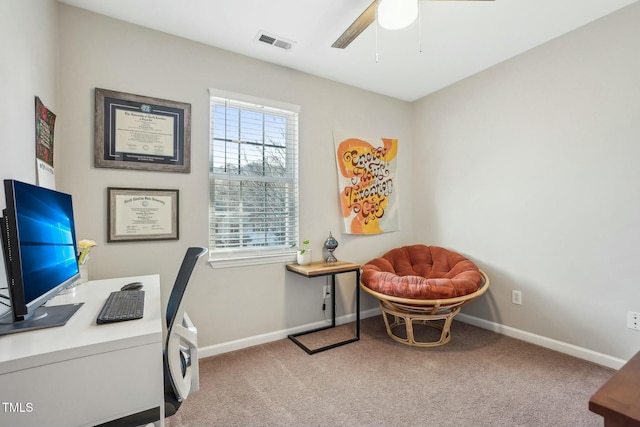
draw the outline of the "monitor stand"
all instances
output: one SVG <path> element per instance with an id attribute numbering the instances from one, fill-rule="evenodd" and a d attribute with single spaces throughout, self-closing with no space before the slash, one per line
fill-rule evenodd
<path id="1" fill-rule="evenodd" d="M 36 309 L 35 313 L 30 317 L 24 320 L 12 322 L 12 314 L 10 310 L 4 317 L 0 319 L 0 336 L 15 333 L 24 332 L 32 330 L 61 326 L 65 325 L 68 321 L 82 305 L 83 303 L 49 306 L 48 307 L 42 306 Z"/>

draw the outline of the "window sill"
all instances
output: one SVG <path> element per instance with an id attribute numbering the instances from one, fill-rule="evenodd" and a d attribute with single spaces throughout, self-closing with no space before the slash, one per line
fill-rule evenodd
<path id="1" fill-rule="evenodd" d="M 239 255 L 224 257 L 210 258 L 208 262 L 212 269 L 223 268 L 227 268 L 257 265 L 277 263 L 288 263 L 295 262 L 296 258 L 296 250 L 293 251 L 281 252 L 270 254 L 263 254 Z"/>

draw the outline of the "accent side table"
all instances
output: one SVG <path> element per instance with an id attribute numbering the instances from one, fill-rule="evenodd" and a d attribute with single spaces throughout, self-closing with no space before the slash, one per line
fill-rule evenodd
<path id="1" fill-rule="evenodd" d="M 322 261 L 318 262 L 314 262 L 308 265 L 290 264 L 286 265 L 287 270 L 309 278 L 327 276 L 331 276 L 332 321 L 330 326 L 321 327 L 287 336 L 290 339 L 309 354 L 313 354 L 360 340 L 360 297 L 359 292 L 360 270 L 360 265 L 349 262 L 339 261 L 328 263 Z M 298 340 L 297 337 L 336 327 L 336 295 L 335 291 L 336 283 L 336 274 L 355 272 L 356 276 L 355 296 L 356 298 L 356 326 L 355 337 L 319 348 L 311 349 Z"/>

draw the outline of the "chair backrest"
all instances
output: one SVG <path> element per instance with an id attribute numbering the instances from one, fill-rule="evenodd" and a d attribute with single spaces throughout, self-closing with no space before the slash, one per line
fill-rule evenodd
<path id="1" fill-rule="evenodd" d="M 167 304 L 166 321 L 167 331 L 170 331 L 175 320 L 177 318 L 178 312 L 190 278 L 199 258 L 207 253 L 207 249 L 202 247 L 190 247 L 187 250 L 178 273 Z"/>
<path id="2" fill-rule="evenodd" d="M 165 370 L 168 375 L 169 384 L 177 400 L 177 405 L 191 393 L 197 391 L 199 387 L 199 380 L 197 350 L 197 330 L 186 313 L 182 305 L 183 298 L 190 278 L 199 258 L 207 252 L 207 248 L 197 247 L 189 247 L 186 253 L 177 276 L 168 301 L 166 317 L 167 327 L 167 338 L 165 352 Z"/>

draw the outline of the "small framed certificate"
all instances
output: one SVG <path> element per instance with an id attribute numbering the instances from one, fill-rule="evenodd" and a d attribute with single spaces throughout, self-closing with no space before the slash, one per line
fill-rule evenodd
<path id="1" fill-rule="evenodd" d="M 141 189 L 108 187 L 108 213 L 107 217 L 108 227 L 108 242 L 120 242 L 166 240 L 179 240 L 179 191 L 168 189 Z"/>
<path id="2" fill-rule="evenodd" d="M 96 167 L 190 173 L 190 104 L 96 88 L 95 93 L 95 109 L 94 162 Z"/>

